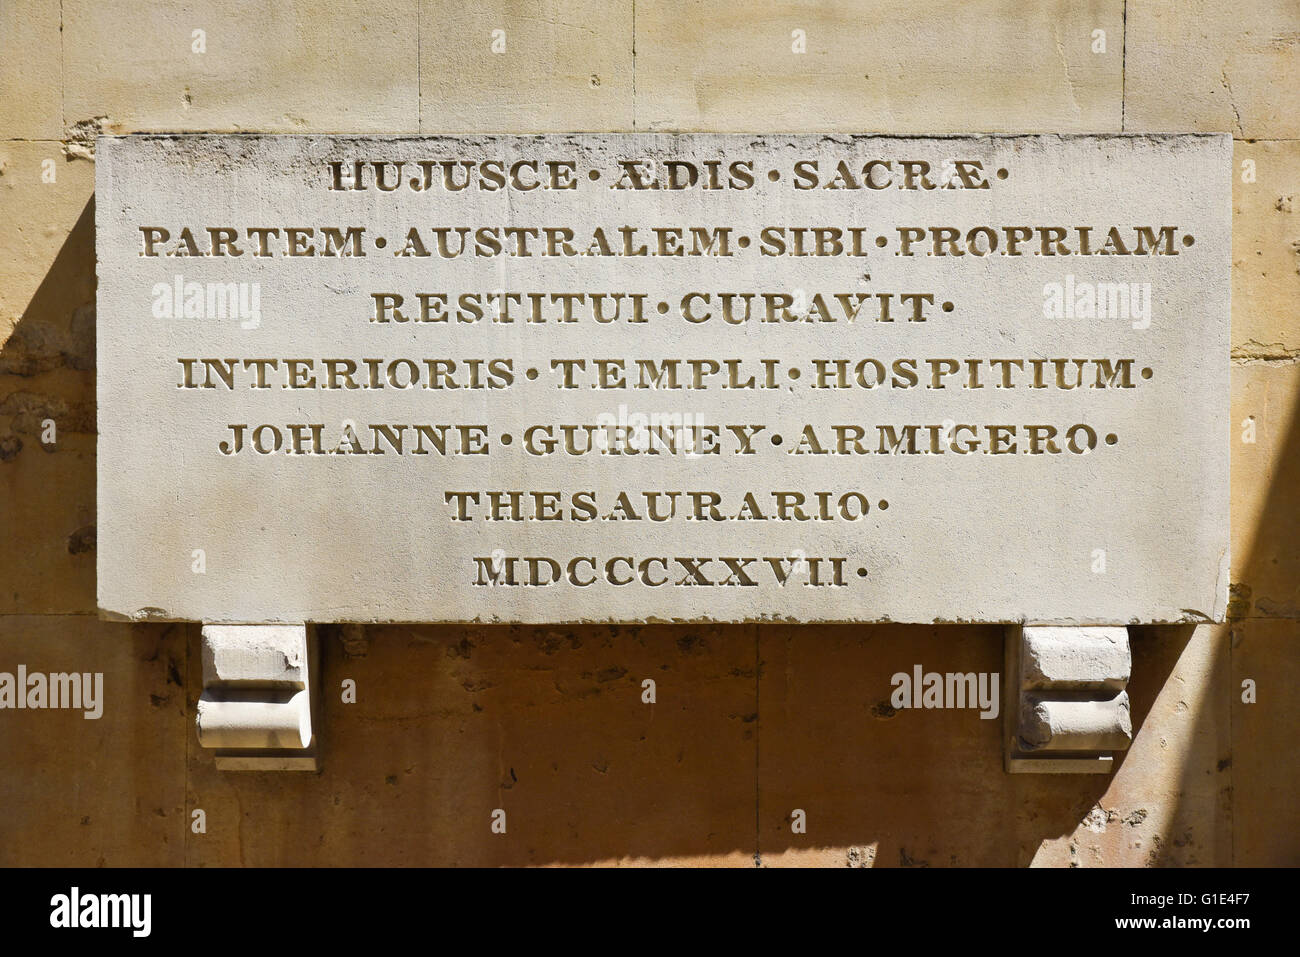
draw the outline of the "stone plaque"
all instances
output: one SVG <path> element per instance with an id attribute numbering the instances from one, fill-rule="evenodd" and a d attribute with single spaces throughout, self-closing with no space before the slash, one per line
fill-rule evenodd
<path id="1" fill-rule="evenodd" d="M 102 137 L 97 144 L 99 604 L 105 616 L 215 621 L 837 621 L 1113 623 L 1222 619 L 1228 584 L 1230 141 L 1228 135 L 943 137 L 596 134 L 474 137 L 164 136 Z"/>

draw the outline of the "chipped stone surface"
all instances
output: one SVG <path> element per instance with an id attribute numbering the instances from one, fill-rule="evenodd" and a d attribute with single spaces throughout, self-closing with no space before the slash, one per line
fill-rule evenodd
<path id="1" fill-rule="evenodd" d="M 1127 748 L 1132 738 L 1131 706 L 1125 690 L 1131 671 L 1129 628 L 1124 626 L 1069 628 L 1027 625 L 1006 627 L 1004 741 L 1006 771 L 1015 774 L 1110 774 L 1117 753 Z"/>
<path id="2" fill-rule="evenodd" d="M 202 628 L 203 644 L 202 668 L 205 685 L 217 683 L 228 686 L 251 684 L 289 687 L 302 686 L 307 679 L 306 641 L 305 625 L 207 625 Z"/>
<path id="3" fill-rule="evenodd" d="M 1244 363 L 1300 362 L 1300 144 L 1300 140 L 1282 141 L 1237 142 L 1234 149 L 1233 198 L 1233 358 Z"/>
<path id="4" fill-rule="evenodd" d="M 1130 678 L 1131 665 L 1128 634 L 1124 628 L 1074 628 L 1026 627 L 1021 648 L 1022 687 L 1040 689 L 1066 687 L 1082 690 L 1105 689 L 1121 690 Z"/>
<path id="5" fill-rule="evenodd" d="M 1204 173 L 1228 164 L 1226 137 L 904 139 L 593 135 L 535 138 L 126 137 L 99 140 L 99 606 L 111 615 L 216 621 L 587 620 L 828 620 L 1112 622 L 1221 619 L 1226 602 L 1227 191 Z M 614 217 L 641 230 L 684 220 L 732 230 L 727 257 L 538 255 L 446 258 L 431 280 L 421 258 L 394 258 L 433 203 L 445 223 L 525 225 L 551 221 L 573 230 L 577 250 L 597 250 Z M 379 209 L 373 192 L 329 190 L 329 161 L 378 156 L 414 163 L 431 157 L 560 159 L 577 164 L 574 190 L 392 191 Z M 444 292 L 453 309 L 464 291 L 574 289 L 645 295 L 644 321 L 596 322 L 589 314 L 540 322 L 376 321 L 375 291 Z M 359 257 L 205 256 L 142 255 L 143 236 L 192 228 L 206 246 L 209 229 L 309 222 L 358 228 Z M 989 189 L 856 191 L 795 189 L 796 159 L 826 169 L 904 154 L 982 163 Z M 499 388 L 429 388 L 329 389 L 324 360 L 372 357 L 416 369 L 431 357 L 510 363 Z M 649 414 L 679 416 L 667 429 L 681 444 L 712 430 L 704 455 L 570 454 L 537 431 Z M 611 189 L 624 159 L 748 161 L 757 183 L 718 192 Z M 154 301 L 181 281 L 257 284 L 262 301 L 258 320 L 167 318 Z M 1117 280 L 1149 289 L 1147 317 L 1045 318 L 1045 288 L 1060 285 Z M 1078 235 L 1047 258 L 1036 245 L 1007 256 L 1007 223 L 1085 221 L 1098 235 L 1128 234 L 1127 255 L 1085 257 Z M 1003 234 L 999 255 L 935 258 L 930 243 L 904 253 L 903 230 L 945 221 Z M 825 299 L 821 319 L 790 310 L 774 323 L 721 321 L 720 289 Z M 636 363 L 737 356 L 738 375 L 637 392 Z M 841 254 L 858 227 L 857 255 L 773 255 L 772 223 L 843 224 Z M 669 521 L 629 520 L 618 496 L 643 489 L 716 494 L 722 519 L 682 506 Z M 431 454 L 411 425 L 405 450 L 370 443 L 382 422 L 480 428 L 470 454 Z M 552 507 L 490 517 L 486 500 L 458 514 L 449 491 L 555 493 Z M 858 501 L 828 520 L 773 511 L 777 491 Z M 316 423 L 324 438 L 259 455 L 252 438 L 297 422 Z M 204 356 L 236 357 L 239 384 L 183 377 Z M 560 362 L 617 357 L 627 372 L 604 380 L 589 364 L 566 388 Z M 1055 361 L 1057 382 L 1032 389 L 1031 357 L 1093 356 Z M 287 357 L 314 357 L 310 388 L 289 387 Z M 270 388 L 252 388 L 250 359 L 275 359 Z M 864 289 L 871 312 L 836 317 L 836 303 Z M 902 291 L 916 289 L 931 305 L 898 318 Z M 1143 249 L 1140 231 L 1167 228 L 1158 256 Z M 835 388 L 834 361 L 863 370 Z M 1008 355 L 1023 371 L 989 386 Z M 836 439 L 839 424 L 851 423 L 865 443 Z M 598 520 L 583 521 L 578 495 L 590 495 Z M 984 367 L 974 389 L 963 368 L 973 359 Z M 919 434 L 890 454 L 888 434 Z M 1039 422 L 1060 438 L 1030 441 Z M 899 296 L 887 318 L 876 301 Z M 899 356 L 921 374 L 899 374 Z"/>
<path id="6" fill-rule="evenodd" d="M 1080 751 L 1123 750 L 1131 741 L 1132 729 L 1127 694 L 1121 692 L 1115 696 L 1100 700 L 1063 700 L 1058 697 L 1048 698 L 1035 694 L 1026 694 L 1022 706 L 1020 740 L 1025 750 Z"/>

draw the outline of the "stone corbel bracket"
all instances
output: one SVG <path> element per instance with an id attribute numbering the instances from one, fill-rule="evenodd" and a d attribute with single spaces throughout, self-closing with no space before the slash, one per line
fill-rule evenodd
<path id="1" fill-rule="evenodd" d="M 1004 758 L 1007 773 L 1110 773 L 1115 754 L 1126 750 L 1133 739 L 1127 685 L 1132 669 L 1128 630 L 1125 626 L 1075 627 L 1016 625 L 1005 628 Z"/>
<path id="2" fill-rule="evenodd" d="M 196 724 L 200 745 L 214 750 L 218 770 L 317 770 L 317 751 L 314 733 L 314 679 L 316 646 L 314 629 L 304 624 L 269 624 L 223 625 L 205 624 L 202 628 L 202 666 L 203 688 L 198 704 Z"/>

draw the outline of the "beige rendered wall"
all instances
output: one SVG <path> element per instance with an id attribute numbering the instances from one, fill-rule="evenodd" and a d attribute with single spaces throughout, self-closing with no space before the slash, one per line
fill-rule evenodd
<path id="1" fill-rule="evenodd" d="M 1300 148 L 1300 6 L 1293 0 L 1054 0 L 786 0 L 613 0 L 309 2 L 130 0 L 0 0 L 0 671 L 103 671 L 107 702 L 98 722 L 69 711 L 0 711 L 0 865 L 646 864 L 1139 866 L 1300 864 L 1296 747 L 1300 676 Z M 899 670 L 1000 671 L 1003 640 L 999 628 L 906 626 L 369 627 L 365 642 L 322 641 L 323 769 L 317 774 L 217 774 L 192 730 L 199 666 L 195 626 L 103 623 L 95 615 L 95 363 L 93 133 L 143 131 L 393 132 L 707 130 L 943 132 L 1231 131 L 1236 139 L 1232 341 L 1233 601 L 1228 625 L 1137 629 L 1131 686 L 1136 739 L 1112 777 L 1004 775 L 998 725 L 969 711 L 890 711 L 889 676 Z M 641 680 L 657 680 L 657 704 L 641 704 Z M 488 829 L 494 808 L 508 811 L 506 835 Z M 357 704 L 339 701 L 344 678 L 357 682 Z M 807 834 L 791 833 L 793 809 L 807 812 Z M 1242 703 L 1241 683 L 1256 681 L 1258 703 Z M 491 53 L 492 30 L 505 30 L 505 52 Z M 806 53 L 791 52 L 794 30 L 804 30 Z M 206 833 L 192 832 L 193 810 L 204 810 Z M 50 418 L 58 439 L 40 440 Z"/>

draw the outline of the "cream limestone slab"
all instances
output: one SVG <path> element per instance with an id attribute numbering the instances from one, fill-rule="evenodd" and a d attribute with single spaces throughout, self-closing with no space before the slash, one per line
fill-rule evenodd
<path id="1" fill-rule="evenodd" d="M 995 0 L 934 0 L 922 5 L 909 0 L 820 0 L 816 4 L 771 0 L 748 0 L 744 3 L 693 3 L 682 0 L 639 0 L 635 6 L 636 128 L 657 130 L 848 132 L 935 133 L 1066 131 L 1095 132 L 1123 130 L 1125 0 L 1040 0 L 1034 3 L 1006 3 Z M 1131 48 L 1126 63 L 1133 69 Z"/>
<path id="2" fill-rule="evenodd" d="M 1106 623 L 1222 620 L 1228 588 L 1228 395 L 1231 139 L 1225 135 L 932 137 L 563 134 L 412 137 L 157 135 L 100 138 L 97 145 L 98 367 L 98 605 L 105 616 L 216 622 L 711 620 Z"/>
<path id="3" fill-rule="evenodd" d="M 59 139 L 63 133 L 61 118 L 62 61 L 60 4 L 12 2 L 0 4 L 0 137 L 7 139 Z"/>
<path id="4" fill-rule="evenodd" d="M 1246 3 L 1218 3 L 1211 0 L 1147 0 L 1126 4 L 1126 43 L 1124 81 L 1125 129 L 1147 131 L 1189 130 L 1230 131 L 1241 139 L 1286 139 L 1300 136 L 1300 120 L 1285 91 L 1293 91 L 1300 76 L 1300 7 L 1292 0 L 1252 0 Z"/>
<path id="5" fill-rule="evenodd" d="M 419 19 L 420 132 L 453 133 L 504 131 L 620 130 L 634 127 L 633 94 L 635 90 L 633 0 L 538 0 L 524 5 L 506 0 L 479 0 L 472 5 L 454 0 L 421 0 Z"/>
<path id="6" fill-rule="evenodd" d="M 63 6 L 64 114 L 68 137 L 78 139 L 96 131 L 123 133 L 139 130 L 274 131 L 418 132 L 419 125 L 419 6 L 416 0 L 374 0 L 363 4 L 269 3 L 253 0 L 198 4 L 170 1 L 103 3 L 96 0 L 64 0 Z"/>
<path id="7" fill-rule="evenodd" d="M 1248 361 L 1285 361 L 1300 357 L 1300 222 L 1300 140 L 1277 141 L 1235 141 L 1233 183 L 1233 358 Z"/>

